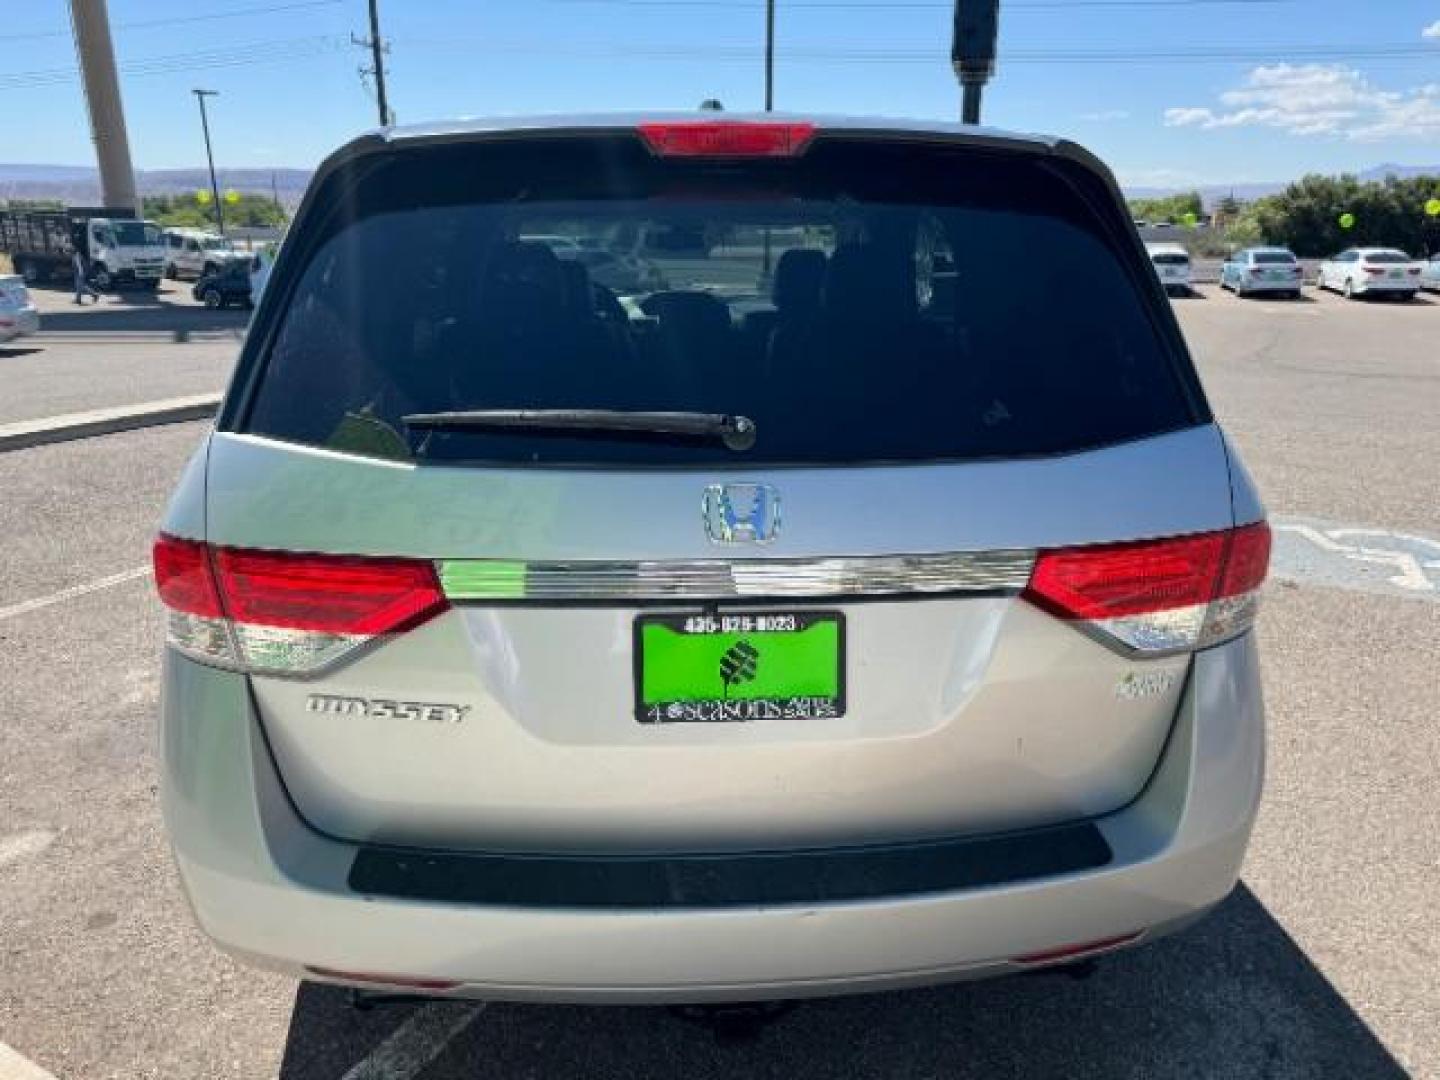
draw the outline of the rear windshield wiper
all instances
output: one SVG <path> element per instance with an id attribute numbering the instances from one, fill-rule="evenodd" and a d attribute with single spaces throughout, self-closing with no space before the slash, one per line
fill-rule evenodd
<path id="1" fill-rule="evenodd" d="M 454 430 L 514 429 L 587 432 L 625 432 L 719 439 L 728 449 L 739 452 L 752 448 L 756 438 L 756 424 L 747 417 L 687 411 L 643 411 L 600 409 L 481 409 L 408 414 L 401 418 L 411 429 Z"/>

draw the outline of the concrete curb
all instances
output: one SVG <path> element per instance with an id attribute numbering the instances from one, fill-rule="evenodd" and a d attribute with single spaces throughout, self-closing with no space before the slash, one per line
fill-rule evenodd
<path id="1" fill-rule="evenodd" d="M 88 411 L 0 425 L 0 453 L 43 445 L 161 425 L 208 418 L 214 415 L 222 398 L 218 393 L 161 400 L 134 405 Z"/>
<path id="2" fill-rule="evenodd" d="M 198 330 L 174 329 L 144 330 L 107 330 L 89 331 L 47 330 L 43 328 L 35 333 L 11 340 L 10 345 L 21 343 L 74 345 L 78 344 L 153 343 L 184 343 L 243 342 L 245 336 L 243 328 Z"/>

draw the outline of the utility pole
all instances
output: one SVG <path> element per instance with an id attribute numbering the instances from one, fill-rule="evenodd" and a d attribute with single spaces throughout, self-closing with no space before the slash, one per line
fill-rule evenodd
<path id="1" fill-rule="evenodd" d="M 70 0 L 72 30 L 82 76 L 100 177 L 103 203 L 107 208 L 124 209 L 139 216 L 141 212 L 130 154 L 112 41 L 105 0 Z"/>
<path id="2" fill-rule="evenodd" d="M 196 88 L 192 91 L 196 96 L 199 106 L 206 149 L 212 193 L 216 214 L 218 231 L 221 236 L 225 235 L 223 212 L 214 165 L 205 100 L 206 96 L 218 96 L 218 92 Z"/>
<path id="3" fill-rule="evenodd" d="M 764 98 L 764 110 L 768 112 L 773 111 L 773 77 L 774 55 L 775 0 L 767 0 L 766 11 L 765 89 Z"/>
<path id="4" fill-rule="evenodd" d="M 952 44 L 952 65 L 962 88 L 962 123 L 976 125 L 981 122 L 982 88 L 994 74 L 998 39 L 998 18 L 999 0 L 955 0 L 954 33 Z"/>
<path id="5" fill-rule="evenodd" d="M 767 0 L 766 9 L 765 85 L 764 90 L 764 109 L 767 113 L 773 111 L 773 76 L 774 52 L 775 0 Z M 770 282 L 772 274 L 771 230 L 767 225 L 763 233 L 762 283 Z"/>
<path id="6" fill-rule="evenodd" d="M 380 127 L 387 126 L 394 123 L 394 117 L 389 108 L 385 81 L 384 64 L 384 54 L 389 50 L 380 33 L 378 7 L 378 0 L 368 0 L 368 9 L 370 32 L 368 39 L 351 38 L 353 44 L 370 49 L 372 57 L 372 67 L 360 69 L 361 75 L 373 75 L 375 79 L 377 103 Z"/>

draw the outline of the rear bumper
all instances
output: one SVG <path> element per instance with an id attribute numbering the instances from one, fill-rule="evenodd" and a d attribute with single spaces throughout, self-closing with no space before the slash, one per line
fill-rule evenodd
<path id="1" fill-rule="evenodd" d="M 1249 281 L 1241 280 L 1238 285 L 1239 289 L 1247 293 L 1289 293 L 1301 291 L 1303 286 L 1303 279 L 1297 278 L 1290 282 L 1277 281 Z"/>
<path id="2" fill-rule="evenodd" d="M 0 312 L 0 340 L 8 340 L 37 332 L 40 322 L 38 310 L 32 305 L 15 311 Z"/>
<path id="3" fill-rule="evenodd" d="M 361 895 L 348 885 L 359 847 L 321 836 L 298 818 L 281 785 L 255 719 L 245 679 L 168 655 L 162 739 L 162 786 L 166 819 L 182 879 L 199 924 L 222 948 L 249 962 L 304 978 L 306 966 L 460 982 L 455 994 L 505 1000 L 589 1002 L 689 1002 L 807 996 L 929 984 L 1025 970 L 1012 957 L 1144 930 L 1146 940 L 1188 924 L 1228 894 L 1236 880 L 1260 797 L 1263 769 L 1263 711 L 1253 634 L 1199 655 L 1167 748 L 1148 787 L 1132 805 L 1095 821 L 1113 855 L 1105 865 L 1007 884 L 836 902 L 614 908 L 467 904 Z"/>
<path id="4" fill-rule="evenodd" d="M 1418 278 L 1406 281 L 1358 281 L 1354 284 L 1352 292 L 1357 295 L 1372 295 L 1389 294 L 1394 295 L 1413 294 L 1419 291 L 1419 283 Z"/>

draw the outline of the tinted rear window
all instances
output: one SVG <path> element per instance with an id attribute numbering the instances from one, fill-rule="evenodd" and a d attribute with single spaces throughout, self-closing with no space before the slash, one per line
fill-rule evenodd
<path id="1" fill-rule="evenodd" d="M 1189 265 L 1190 260 L 1187 254 L 1181 253 L 1158 253 L 1151 256 L 1152 260 L 1156 265 L 1167 266 L 1184 266 Z"/>
<path id="2" fill-rule="evenodd" d="M 1281 252 L 1255 252 L 1252 258 L 1253 263 L 1260 265 L 1292 265 L 1297 261 L 1292 254 Z"/>
<path id="3" fill-rule="evenodd" d="M 976 459 L 1066 452 L 1138 438 L 1196 423 L 1203 405 L 1187 394 L 1188 358 L 1165 325 L 1112 195 L 1084 169 L 1055 160 L 971 149 L 826 139 L 798 159 L 724 164 L 653 158 L 633 136 L 430 147 L 361 161 L 327 180 L 287 252 L 274 308 L 252 335 L 259 384 L 240 430 L 363 454 L 452 462 L 617 465 L 805 464 Z M 737 453 L 713 441 L 619 434 L 409 430 L 407 413 L 496 408 L 598 408 L 742 414 L 758 426 L 753 448 Z M 1045 251 L 1045 258 L 1015 261 L 1022 251 Z"/>
<path id="4" fill-rule="evenodd" d="M 1361 257 L 1364 262 L 1381 265 L 1390 265 L 1408 263 L 1412 261 L 1405 253 L 1398 251 L 1380 251 L 1367 253 Z"/>

